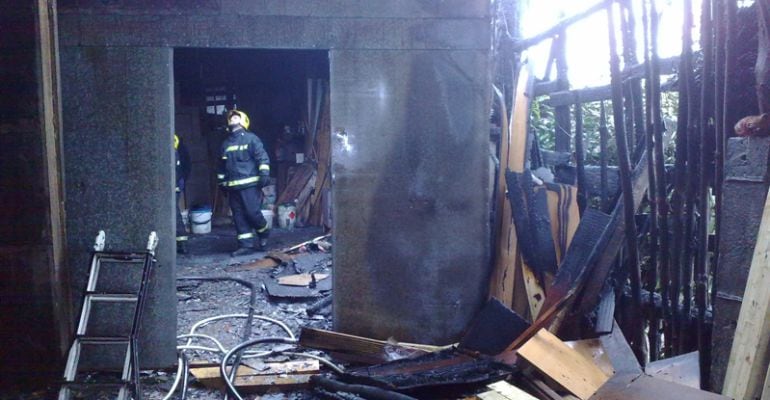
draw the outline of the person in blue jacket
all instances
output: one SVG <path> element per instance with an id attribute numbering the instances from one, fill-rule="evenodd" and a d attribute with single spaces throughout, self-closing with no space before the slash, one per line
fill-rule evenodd
<path id="1" fill-rule="evenodd" d="M 230 205 L 237 232 L 238 248 L 230 255 L 235 256 L 247 255 L 266 248 L 269 234 L 268 223 L 261 212 L 262 193 L 260 189 L 268 184 L 270 177 L 270 160 L 267 152 L 258 136 L 248 130 L 249 124 L 249 118 L 244 112 L 237 110 L 232 110 L 227 113 L 228 128 L 231 134 L 222 143 L 220 166 L 217 178 L 220 186 L 227 191 Z"/>

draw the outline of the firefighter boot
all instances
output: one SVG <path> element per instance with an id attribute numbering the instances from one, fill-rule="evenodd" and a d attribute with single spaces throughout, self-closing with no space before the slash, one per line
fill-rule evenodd
<path id="1" fill-rule="evenodd" d="M 243 256 L 255 253 L 258 250 L 252 247 L 239 247 L 239 248 L 231 253 L 231 256 L 234 257 Z"/>

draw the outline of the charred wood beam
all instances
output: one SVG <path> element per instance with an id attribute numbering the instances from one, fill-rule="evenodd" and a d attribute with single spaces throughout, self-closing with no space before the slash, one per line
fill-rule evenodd
<path id="1" fill-rule="evenodd" d="M 314 385 L 335 392 L 339 392 L 350 393 L 362 396 L 368 399 L 379 400 L 416 400 L 416 398 L 399 393 L 383 389 L 377 387 L 359 384 L 349 384 L 338 381 L 319 375 L 315 375 L 310 378 L 310 382 Z"/>
<path id="2" fill-rule="evenodd" d="M 702 74 L 700 112 L 698 124 L 700 132 L 700 165 L 698 191 L 698 222 L 696 236 L 697 252 L 695 268 L 696 302 L 698 311 L 697 330 L 697 342 L 699 354 L 701 377 L 701 389 L 708 389 L 709 364 L 707 336 L 705 329 L 705 315 L 707 303 L 708 278 L 710 266 L 710 261 L 708 249 L 709 191 L 710 174 L 708 174 L 713 152 L 710 145 L 711 141 L 709 135 L 711 131 L 708 122 L 711 116 L 709 100 L 709 94 L 713 92 L 714 81 L 710 79 L 713 62 L 713 45 L 714 41 L 711 14 L 712 0 L 703 0 L 701 10 L 701 38 L 704 55 Z"/>
<path id="3" fill-rule="evenodd" d="M 655 0 L 651 0 L 650 4 L 651 32 L 651 67 L 652 87 L 651 94 L 653 102 L 652 127 L 654 146 L 654 164 L 656 179 L 656 186 L 654 190 L 654 201 L 657 207 L 657 221 L 660 238 L 660 254 L 661 290 L 663 294 L 664 315 L 669 315 L 667 310 L 670 305 L 669 290 L 671 277 L 670 258 L 670 238 L 668 218 L 669 209 L 668 204 L 668 188 L 667 181 L 668 175 L 664 164 L 663 135 L 665 128 L 662 117 L 661 106 L 660 61 L 657 50 L 659 18 L 657 11 Z M 665 324 L 664 330 L 668 342 L 672 336 L 671 332 L 672 328 L 671 324 Z"/>
<path id="4" fill-rule="evenodd" d="M 561 106 L 565 104 L 573 104 L 579 98 L 582 102 L 587 103 L 598 101 L 609 100 L 612 96 L 610 85 L 603 86 L 551 93 L 549 98 L 543 103 L 549 106 L 554 107 Z M 668 92 L 678 90 L 678 79 L 671 79 L 661 85 L 661 92 Z"/>
<path id="5" fill-rule="evenodd" d="M 608 227 L 602 234 L 597 246 L 598 257 L 588 265 L 587 272 L 593 278 L 587 281 L 576 303 L 575 315 L 584 315 L 594 310 L 616 259 L 625 241 L 626 236 L 625 232 L 624 203 L 622 199 L 615 205 Z M 645 154 L 637 164 L 633 172 L 632 183 L 633 200 L 632 210 L 638 209 L 649 185 L 648 165 Z"/>
<path id="6" fill-rule="evenodd" d="M 658 202 L 656 194 L 657 180 L 655 164 L 657 160 L 655 151 L 656 129 L 654 122 L 654 114 L 658 114 L 659 106 L 653 93 L 655 89 L 655 78 L 652 64 L 650 30 L 652 29 L 646 2 L 642 2 L 644 41 L 644 57 L 647 70 L 645 89 L 645 122 L 647 134 L 646 151 L 647 149 L 650 186 L 648 193 L 650 212 L 649 243 L 649 262 L 650 266 L 646 284 L 649 293 L 642 296 L 642 300 L 649 299 L 653 296 L 658 285 L 658 278 L 662 261 L 667 259 L 666 252 L 660 252 L 660 236 L 664 233 L 659 231 Z M 650 352 L 650 361 L 658 360 L 658 340 L 660 336 L 658 330 L 660 323 L 657 313 L 648 314 L 650 318 L 650 327 L 648 331 L 648 336 Z M 652 40 L 652 46 L 656 43 Z"/>
<path id="7" fill-rule="evenodd" d="M 604 0 L 585 10 L 572 16 L 566 18 L 560 21 L 550 28 L 542 32 L 531 37 L 519 40 L 513 42 L 513 51 L 520 52 L 560 33 L 569 26 L 603 9 L 608 5 L 613 3 L 614 0 Z"/>
<path id="8" fill-rule="evenodd" d="M 600 197 L 601 210 L 604 212 L 609 212 L 610 204 L 609 206 L 608 175 L 607 171 L 608 165 L 608 159 L 607 155 L 608 147 L 608 140 L 609 134 L 606 122 L 606 115 L 604 102 L 602 101 L 600 105 L 600 125 L 599 129 L 600 139 L 600 188 L 601 192 Z"/>
<path id="9" fill-rule="evenodd" d="M 571 128 L 570 104 L 555 107 L 554 113 L 555 123 L 555 134 L 554 139 L 555 151 L 571 152 L 571 139 L 572 135 Z M 569 90 L 568 71 L 568 65 L 566 59 L 566 36 L 563 31 L 554 41 L 554 54 L 557 73 L 557 79 L 559 90 Z"/>
<path id="10" fill-rule="evenodd" d="M 577 201 L 581 216 L 587 205 L 587 195 L 585 167 L 585 155 L 583 133 L 583 116 L 582 103 L 579 102 L 575 104 L 575 149 L 577 173 Z"/>
<path id="11" fill-rule="evenodd" d="M 680 81 L 685 83 L 679 86 L 679 104 L 677 116 L 677 130 L 675 146 L 674 188 L 671 198 L 672 234 L 672 246 L 670 258 L 671 264 L 671 286 L 669 298 L 671 299 L 673 309 L 677 310 L 680 296 L 683 277 L 682 258 L 682 249 L 686 244 L 683 237 L 684 231 L 683 212 L 687 178 L 686 173 L 688 138 L 687 131 L 688 105 L 688 91 L 690 87 L 690 71 L 692 67 L 691 38 L 688 34 L 689 30 L 685 27 L 683 31 L 683 48 L 680 63 Z M 677 317 L 680 313 L 676 312 L 668 322 L 673 325 L 671 339 L 666 350 L 668 354 L 676 354 L 676 349 L 678 349 L 680 324 Z"/>
<path id="12" fill-rule="evenodd" d="M 692 79 L 685 83 L 689 86 L 687 93 L 687 104 L 686 135 L 693 140 L 688 140 L 687 153 L 686 180 L 686 193 L 684 213 L 684 232 L 682 238 L 683 253 L 682 258 L 682 269 L 683 309 L 685 314 L 689 314 L 692 304 L 693 264 L 694 244 L 692 240 L 695 234 L 695 214 L 697 190 L 699 179 L 698 175 L 699 153 L 699 142 L 696 138 L 695 124 L 699 122 L 696 113 L 698 104 L 696 104 L 697 95 Z M 683 35 L 691 37 L 683 41 L 691 44 L 693 12 L 692 0 L 685 0 L 684 7 L 685 31 Z M 683 325 L 680 329 L 680 337 L 687 337 L 689 327 Z M 687 344 L 684 340 L 679 343 L 679 351 L 684 353 Z M 693 71 L 691 65 L 687 72 Z M 691 51 L 691 47 L 687 47 L 687 51 Z"/>
<path id="13" fill-rule="evenodd" d="M 615 34 L 615 24 L 612 5 L 610 3 L 606 8 L 608 23 L 610 51 L 610 64 L 614 126 L 616 130 L 615 136 L 617 148 L 621 182 L 623 203 L 627 205 L 634 205 L 631 171 L 629 152 L 624 127 L 623 91 L 620 73 L 620 62 L 617 52 L 617 46 Z M 632 302 L 633 306 L 631 318 L 633 322 L 633 329 L 630 336 L 633 348 L 638 359 L 643 363 L 647 358 L 642 344 L 643 330 L 643 325 L 640 313 L 641 293 L 641 275 L 636 238 L 635 211 L 633 207 L 624 207 L 623 211 L 625 224 L 626 247 L 628 255 L 628 269 L 632 290 Z"/>
<path id="14" fill-rule="evenodd" d="M 611 99 L 611 89 L 609 85 L 598 87 L 581 89 L 577 90 L 563 91 L 559 89 L 557 81 L 549 81 L 536 84 L 534 88 L 535 97 L 546 95 L 551 95 L 550 99 L 545 103 L 552 106 L 574 103 L 578 94 L 583 103 Z M 676 56 L 660 60 L 660 75 L 669 75 L 677 72 L 680 56 Z M 645 77 L 646 63 L 641 63 L 625 69 L 621 75 L 624 81 L 631 79 L 637 79 Z M 666 84 L 669 91 L 676 90 L 676 82 L 673 80 Z"/>

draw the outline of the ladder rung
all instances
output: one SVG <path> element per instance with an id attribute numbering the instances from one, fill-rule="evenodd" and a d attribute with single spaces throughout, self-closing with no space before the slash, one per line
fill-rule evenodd
<path id="1" fill-rule="evenodd" d="M 71 391 L 100 390 L 114 389 L 118 391 L 116 400 L 130 400 L 131 382 L 117 383 L 106 383 L 94 382 L 90 383 L 80 382 L 63 382 L 59 392 L 58 400 L 72 400 Z"/>
<path id="2" fill-rule="evenodd" d="M 134 302 L 138 300 L 138 295 L 133 293 L 119 293 L 97 292 L 87 292 L 85 295 L 92 301 L 102 301 L 109 302 L 107 301 L 118 302 Z"/>
<path id="3" fill-rule="evenodd" d="M 144 261 L 148 256 L 152 257 L 147 253 L 121 253 L 117 252 L 113 253 L 107 252 L 97 252 L 93 255 L 101 260 L 119 262 L 131 262 Z"/>
<path id="4" fill-rule="evenodd" d="M 101 337 L 81 335 L 76 337 L 75 340 L 81 344 L 94 345 L 103 345 L 126 344 L 130 344 L 131 338 L 127 336 L 105 337 Z"/>

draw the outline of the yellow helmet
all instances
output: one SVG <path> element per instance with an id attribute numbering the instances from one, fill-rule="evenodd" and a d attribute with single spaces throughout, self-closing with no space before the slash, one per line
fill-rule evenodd
<path id="1" fill-rule="evenodd" d="M 175 134 L 174 135 L 174 149 L 178 149 L 180 141 L 179 137 Z"/>
<path id="2" fill-rule="evenodd" d="M 241 125 L 242 125 L 244 129 L 248 129 L 250 124 L 250 122 L 249 118 L 247 114 L 239 110 L 229 110 L 226 117 L 229 122 L 230 117 L 235 114 L 239 115 L 241 118 Z"/>

